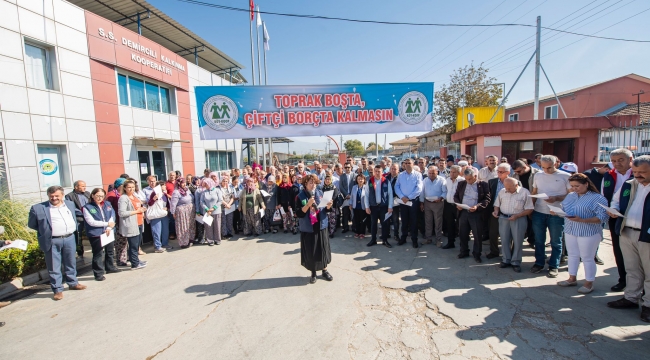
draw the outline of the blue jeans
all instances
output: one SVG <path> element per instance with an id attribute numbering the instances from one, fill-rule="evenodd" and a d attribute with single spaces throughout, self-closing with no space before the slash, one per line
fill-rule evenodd
<path id="1" fill-rule="evenodd" d="M 75 258 L 76 244 L 74 235 L 71 235 L 66 238 L 53 238 L 51 248 L 47 251 L 45 251 L 45 259 L 50 279 L 51 288 L 55 294 L 63 291 L 63 284 L 62 286 L 63 277 L 61 272 L 62 266 L 65 272 L 66 283 L 70 286 L 74 286 L 78 284 Z"/>
<path id="2" fill-rule="evenodd" d="M 158 219 L 154 219 L 150 221 L 151 228 L 154 245 L 156 250 L 157 250 L 168 245 L 169 237 L 169 218 L 166 216 Z"/>
<path id="3" fill-rule="evenodd" d="M 564 219 L 558 216 L 555 216 L 534 211 L 532 215 L 532 224 L 535 237 L 535 265 L 544 267 L 546 256 L 545 252 L 546 230 L 548 229 L 550 235 L 551 251 L 551 256 L 549 260 L 549 269 L 557 269 L 559 266 L 562 249 L 562 239 L 564 223 Z"/>

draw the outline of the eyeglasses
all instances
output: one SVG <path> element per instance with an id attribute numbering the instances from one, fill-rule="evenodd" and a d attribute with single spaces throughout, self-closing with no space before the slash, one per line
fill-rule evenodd
<path id="1" fill-rule="evenodd" d="M 496 171 L 499 173 L 509 173 L 509 171 Z"/>

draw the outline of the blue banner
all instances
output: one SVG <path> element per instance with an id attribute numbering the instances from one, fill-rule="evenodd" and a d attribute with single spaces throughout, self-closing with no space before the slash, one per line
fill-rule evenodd
<path id="1" fill-rule="evenodd" d="M 433 100 L 433 83 L 394 83 L 385 84 L 325 85 L 295 86 L 199 86 L 195 89 L 201 140 L 261 137 L 280 137 L 359 134 L 409 132 L 424 132 L 432 130 Z"/>

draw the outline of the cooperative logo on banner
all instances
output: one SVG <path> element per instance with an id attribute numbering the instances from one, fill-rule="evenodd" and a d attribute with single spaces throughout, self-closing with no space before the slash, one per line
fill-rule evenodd
<path id="1" fill-rule="evenodd" d="M 40 170 L 43 175 L 52 175 L 56 173 L 58 169 L 58 165 L 53 160 L 49 159 L 44 159 L 39 162 L 39 166 Z"/>
<path id="2" fill-rule="evenodd" d="M 236 125 L 238 117 L 238 109 L 235 103 L 228 97 L 220 95 L 210 97 L 204 104 L 202 113 L 204 120 L 209 127 L 217 131 L 228 131 Z"/>
<path id="3" fill-rule="evenodd" d="M 398 106 L 398 111 L 400 119 L 404 122 L 410 125 L 418 124 L 425 119 L 428 113 L 428 100 L 423 93 L 416 91 L 412 91 L 405 94 L 401 99 Z"/>

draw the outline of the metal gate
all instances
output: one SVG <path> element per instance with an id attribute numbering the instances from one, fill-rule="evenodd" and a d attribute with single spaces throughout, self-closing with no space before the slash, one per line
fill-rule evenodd
<path id="1" fill-rule="evenodd" d="M 619 123 L 616 127 L 599 131 L 598 147 L 599 149 L 598 162 L 609 162 L 609 155 L 611 151 L 620 148 L 626 148 L 633 152 L 634 156 L 646 155 L 650 154 L 650 123 L 643 123 L 638 126 L 636 120 L 624 123 Z"/>

